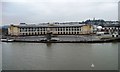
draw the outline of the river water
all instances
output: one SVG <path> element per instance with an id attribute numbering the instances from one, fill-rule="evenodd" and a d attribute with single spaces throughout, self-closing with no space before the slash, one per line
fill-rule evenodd
<path id="1" fill-rule="evenodd" d="M 53 43 L 49 44 L 43 43 L 4 43 L 6 42 L 0 44 L 2 44 L 2 69 L 5 70 L 117 70 L 118 68 L 118 44 L 120 44 L 120 43 L 84 43 Z M 91 67 L 91 64 L 94 64 L 94 67 Z"/>

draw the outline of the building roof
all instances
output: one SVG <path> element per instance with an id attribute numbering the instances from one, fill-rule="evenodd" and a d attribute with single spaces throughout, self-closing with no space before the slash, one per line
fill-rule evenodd
<path id="1" fill-rule="evenodd" d="M 120 24 L 116 24 L 118 25 L 105 25 L 102 27 L 120 27 Z"/>
<path id="2" fill-rule="evenodd" d="M 12 25 L 10 26 L 19 27 L 76 27 L 85 25 L 87 24 L 72 24 L 74 25 L 68 24 L 52 24 L 42 25 L 38 24 L 40 25 L 32 24 L 26 24 L 24 25 Z"/>

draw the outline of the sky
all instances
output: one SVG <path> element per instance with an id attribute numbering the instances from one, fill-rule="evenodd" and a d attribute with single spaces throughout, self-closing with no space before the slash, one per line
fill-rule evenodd
<path id="1" fill-rule="evenodd" d="M 120 2 L 119 0 L 118 9 L 118 19 L 120 22 Z"/>
<path id="2" fill-rule="evenodd" d="M 98 19 L 111 20 L 118 20 L 118 1 L 120 0 L 2 0 L 0 4 L 1 11 L 0 14 L 2 20 L 0 20 L 0 24 L 11 24 L 28 23 L 35 23 L 50 22 L 61 22 L 80 21 L 84 21 L 88 19 L 92 19 L 94 18 Z"/>

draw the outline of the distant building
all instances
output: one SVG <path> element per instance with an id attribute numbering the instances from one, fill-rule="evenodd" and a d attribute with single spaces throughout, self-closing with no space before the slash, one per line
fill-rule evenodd
<path id="1" fill-rule="evenodd" d="M 83 23 L 89 24 L 96 25 L 104 25 L 105 23 L 105 21 L 100 19 L 98 20 L 92 19 L 94 20 L 87 20 Z"/>
<path id="2" fill-rule="evenodd" d="M 110 26 L 104 26 L 103 28 L 106 33 L 112 34 L 116 32 L 120 35 L 120 25 L 116 26 L 110 25 L 112 26 L 108 25 Z"/>
<path id="3" fill-rule="evenodd" d="M 11 25 L 8 29 L 8 34 L 11 35 L 19 36 L 20 35 L 26 36 L 29 35 L 27 36 L 32 35 L 44 35 L 48 33 L 49 32 L 53 33 L 51 34 L 62 35 L 76 35 L 85 34 L 89 34 L 93 33 L 93 26 L 92 25 L 82 24 L 76 24 L 72 25 L 68 24 L 61 24 L 57 25 L 59 24 L 55 24 L 41 25 L 29 25 L 25 24 L 23 25 Z"/>
<path id="4" fill-rule="evenodd" d="M 115 25 L 119 24 L 119 21 L 105 21 L 105 24 L 108 25 Z"/>
<path id="5" fill-rule="evenodd" d="M 105 21 L 101 19 L 97 20 L 93 19 L 94 20 L 87 20 L 83 23 L 87 24 L 98 25 L 103 26 L 112 25 L 116 25 L 120 24 L 120 22 L 118 21 Z"/>

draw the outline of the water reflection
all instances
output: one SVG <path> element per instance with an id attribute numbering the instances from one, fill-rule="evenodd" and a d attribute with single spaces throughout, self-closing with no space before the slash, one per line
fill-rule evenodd
<path id="1" fill-rule="evenodd" d="M 2 45 L 0 41 L 0 70 L 2 70 Z"/>
<path id="2" fill-rule="evenodd" d="M 49 48 L 51 48 L 52 43 L 46 43 L 46 46 Z"/>
<path id="3" fill-rule="evenodd" d="M 73 43 L 3 43 L 3 69 L 14 69 L 12 70 L 16 69 L 23 70 L 21 69 L 30 70 L 50 70 L 94 70 L 116 70 L 118 67 L 118 47 L 118 43 L 114 44 L 110 43 L 98 44 Z M 94 67 L 91 67 L 91 64 L 94 64 Z"/>

